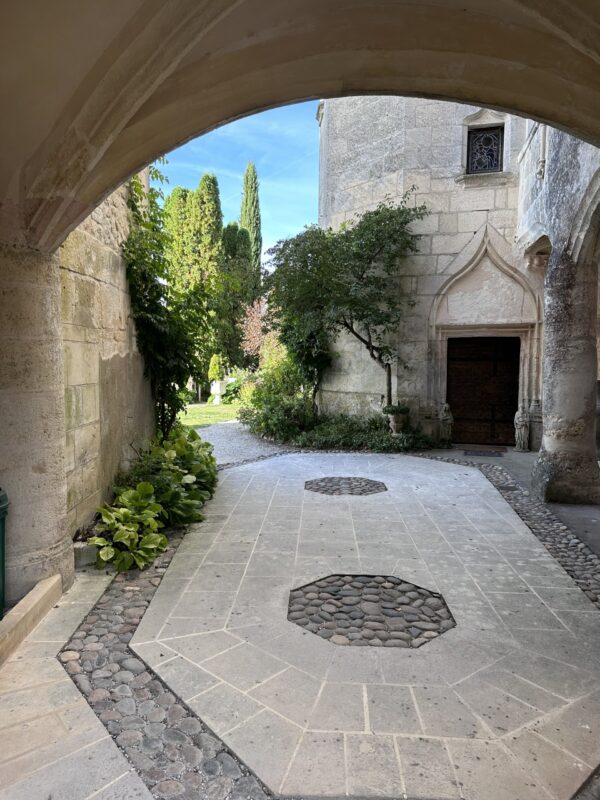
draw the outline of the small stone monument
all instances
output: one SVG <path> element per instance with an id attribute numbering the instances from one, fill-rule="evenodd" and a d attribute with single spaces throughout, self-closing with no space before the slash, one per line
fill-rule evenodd
<path id="1" fill-rule="evenodd" d="M 452 430 L 454 419 L 448 403 L 444 403 L 440 411 L 439 418 L 439 438 L 441 443 L 449 445 L 452 440 Z"/>
<path id="2" fill-rule="evenodd" d="M 522 404 L 518 409 L 514 417 L 515 437 L 515 448 L 517 451 L 524 452 L 529 451 L 529 414 L 524 404 Z"/>

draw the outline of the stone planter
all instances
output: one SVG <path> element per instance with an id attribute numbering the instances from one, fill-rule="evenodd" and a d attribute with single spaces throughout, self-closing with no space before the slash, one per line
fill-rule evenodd
<path id="1" fill-rule="evenodd" d="M 405 431 L 408 426 L 409 418 L 409 413 L 387 414 L 391 431 L 393 435 L 397 435 Z"/>

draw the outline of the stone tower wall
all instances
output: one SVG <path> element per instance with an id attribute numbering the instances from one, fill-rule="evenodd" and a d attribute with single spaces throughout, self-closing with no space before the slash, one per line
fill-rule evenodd
<path id="1" fill-rule="evenodd" d="M 401 290 L 406 300 L 404 318 L 396 336 L 399 357 L 394 379 L 394 396 L 407 400 L 415 417 L 422 418 L 444 401 L 445 344 L 449 331 L 461 335 L 508 335 L 510 326 L 523 339 L 523 370 L 521 391 L 525 401 L 539 395 L 540 317 L 543 276 L 528 271 L 525 259 L 514 249 L 518 201 L 518 156 L 526 136 L 526 123 L 522 119 L 469 106 L 416 98 L 382 97 L 355 97 L 324 101 L 319 110 L 321 134 L 320 167 L 320 225 L 335 227 L 387 199 L 397 201 L 414 186 L 410 202 L 427 205 L 430 214 L 412 227 L 420 236 L 418 254 L 409 257 L 400 264 Z M 379 410 L 385 385 L 383 371 L 371 360 L 360 345 L 345 335 L 336 342 L 334 362 L 323 383 L 320 400 L 322 410 L 361 413 Z M 467 132 L 469 126 L 504 124 L 504 159 L 502 172 L 476 175 L 465 175 Z M 452 318 L 442 318 L 441 297 L 450 291 L 454 277 L 465 274 L 465 280 L 453 289 Z M 505 302 L 498 308 L 498 291 Z M 489 308 L 481 304 L 483 291 Z M 488 330 L 485 314 L 492 316 Z"/>

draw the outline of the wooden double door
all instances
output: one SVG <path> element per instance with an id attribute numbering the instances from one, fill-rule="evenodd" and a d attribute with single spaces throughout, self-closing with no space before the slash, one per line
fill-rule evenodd
<path id="1" fill-rule="evenodd" d="M 520 339 L 516 337 L 462 337 L 448 339 L 447 364 L 447 401 L 454 416 L 453 441 L 459 443 L 514 445 L 514 416 L 518 406 L 519 386 Z"/>

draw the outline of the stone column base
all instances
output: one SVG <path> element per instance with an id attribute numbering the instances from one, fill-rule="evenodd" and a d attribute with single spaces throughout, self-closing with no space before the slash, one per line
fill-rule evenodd
<path id="1" fill-rule="evenodd" d="M 533 469 L 532 476 L 532 492 L 544 502 L 554 502 L 574 504 L 600 504 L 600 471 L 596 457 L 591 455 L 567 452 L 563 451 L 551 453 L 542 448 Z"/>

